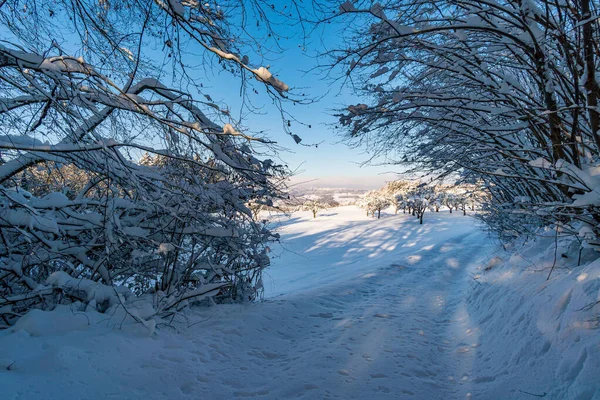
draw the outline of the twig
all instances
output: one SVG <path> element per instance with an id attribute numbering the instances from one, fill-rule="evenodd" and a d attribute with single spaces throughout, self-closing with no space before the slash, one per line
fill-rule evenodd
<path id="1" fill-rule="evenodd" d="M 588 304 L 581 308 L 575 311 L 588 311 L 592 309 L 595 306 L 599 304 L 600 304 L 600 301 L 596 301 Z"/>
<path id="2" fill-rule="evenodd" d="M 555 244 L 554 259 L 552 267 L 550 271 L 546 280 L 549 280 L 554 269 L 556 264 L 557 258 L 557 252 L 558 246 L 557 242 L 558 238 L 558 230 L 559 226 L 557 222 L 556 227 Z"/>
<path id="3" fill-rule="evenodd" d="M 548 394 L 545 392 L 544 392 L 541 394 L 536 394 L 521 390 L 519 390 L 519 392 L 533 396 L 538 397 L 544 397 Z"/>

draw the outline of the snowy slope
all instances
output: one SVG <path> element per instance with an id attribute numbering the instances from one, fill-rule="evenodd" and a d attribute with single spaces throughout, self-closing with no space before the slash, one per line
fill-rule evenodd
<path id="1" fill-rule="evenodd" d="M 471 356 L 473 376 L 468 382 L 474 398 L 491 398 L 495 399 L 544 397 L 551 399 L 566 399 L 579 400 L 600 399 L 600 336 L 599 332 L 600 292 L 600 259 L 577 268 L 577 247 L 573 246 L 568 258 L 559 257 L 550 279 L 546 280 L 554 261 L 554 238 L 546 238 L 527 244 L 517 254 L 497 253 L 506 261 L 488 270 L 478 271 L 466 307 L 471 317 L 463 322 L 463 329 L 468 330 L 470 339 L 480 346 Z"/>
<path id="2" fill-rule="evenodd" d="M 323 286 L 336 285 L 347 279 L 354 279 L 362 274 L 395 264 L 410 265 L 425 264 L 438 259 L 452 263 L 452 256 L 446 253 L 459 249 L 457 243 L 466 242 L 476 245 L 492 243 L 491 239 L 478 229 L 478 223 L 470 218 L 448 213 L 430 213 L 425 216 L 425 225 L 419 225 L 415 218 L 404 214 L 383 213 L 380 220 L 366 216 L 364 211 L 350 205 L 322 211 L 315 220 L 308 212 L 296 212 L 289 218 L 273 218 L 275 227 L 282 236 L 280 246 L 273 246 L 273 267 L 266 271 L 265 286 L 267 297 L 316 289 L 321 291 Z M 487 255 L 480 252 L 475 257 Z"/>
<path id="3" fill-rule="evenodd" d="M 542 307 L 549 296 L 526 297 L 526 281 L 513 274 L 515 281 L 506 286 L 501 267 L 482 275 L 483 261 L 500 252 L 474 219 L 449 213 L 427 214 L 422 227 L 414 217 L 387 215 L 376 221 L 352 206 L 325 211 L 314 221 L 307 211 L 278 220 L 283 244 L 273 246 L 274 261 L 265 278 L 267 300 L 258 304 L 226 305 L 191 311 L 186 322 L 181 319 L 169 325 L 159 324 L 155 334 L 119 315 L 107 320 L 106 315 L 73 313 L 66 307 L 51 313 L 38 312 L 22 319 L 14 330 L 0 333 L 0 385 L 3 399 L 207 399 L 253 398 L 270 399 L 398 399 L 533 398 L 530 393 L 546 392 L 581 399 L 595 398 L 592 376 L 597 375 L 598 345 L 587 336 L 579 335 L 586 349 L 573 340 L 573 331 L 553 321 L 542 335 L 531 331 L 552 314 L 551 308 L 536 315 L 536 307 Z M 562 359 L 561 351 L 568 347 L 571 352 Z M 573 300 L 582 294 L 574 291 Z"/>

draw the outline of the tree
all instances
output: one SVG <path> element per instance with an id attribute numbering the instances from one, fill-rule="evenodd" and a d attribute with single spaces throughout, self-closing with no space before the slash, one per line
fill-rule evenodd
<path id="1" fill-rule="evenodd" d="M 316 218 L 317 214 L 319 211 L 327 208 L 327 205 L 315 199 L 312 199 L 305 201 L 303 205 L 303 209 L 312 212 L 313 218 Z"/>
<path id="2" fill-rule="evenodd" d="M 369 216 L 369 214 L 374 217 L 377 212 L 377 219 L 380 219 L 382 209 L 387 208 L 391 204 L 388 196 L 382 191 L 368 191 L 358 203 L 359 207 L 364 208 Z"/>
<path id="3" fill-rule="evenodd" d="M 423 217 L 425 212 L 429 206 L 429 202 L 427 198 L 426 197 L 421 195 L 422 196 L 414 196 L 412 200 L 413 206 L 415 212 L 415 216 L 419 219 L 419 224 L 423 224 Z"/>
<path id="4" fill-rule="evenodd" d="M 415 186 L 408 192 L 407 197 L 410 203 L 411 207 L 413 211 L 413 215 L 419 219 L 419 223 L 423 225 L 423 218 L 425 211 L 429 208 L 431 203 L 430 200 L 432 196 L 432 191 L 426 184 L 422 183 L 416 186 Z"/>
<path id="5" fill-rule="evenodd" d="M 352 105 L 338 115 L 350 143 L 357 145 L 368 143 L 368 150 L 377 155 L 399 155 L 397 162 L 440 178 L 458 173 L 459 182 L 481 182 L 489 195 L 482 218 L 505 237 L 513 235 L 514 229 L 505 230 L 507 219 L 521 231 L 549 223 L 558 223 L 576 233 L 575 225 L 581 222 L 598 230 L 598 199 L 590 200 L 595 183 L 587 171 L 595 167 L 600 155 L 599 114 L 596 106 L 600 92 L 597 73 L 600 27 L 591 16 L 599 14 L 597 2 L 582 0 L 571 2 L 478 2 L 457 0 L 435 1 L 408 0 L 379 3 L 364 1 L 343 3 L 339 15 L 352 21 L 343 47 L 332 53 L 333 65 L 342 67 L 342 74 L 361 84 L 354 87 L 366 102 Z M 526 209 L 514 200 L 524 196 L 531 199 Z"/>
<path id="6" fill-rule="evenodd" d="M 453 209 L 457 209 L 457 199 L 455 195 L 451 193 L 446 193 L 444 197 L 444 204 L 448 209 L 451 214 Z"/>
<path id="7" fill-rule="evenodd" d="M 389 197 L 390 202 L 394 207 L 396 215 L 401 207 L 405 213 L 406 212 L 407 202 L 406 198 L 407 194 L 414 186 L 414 184 L 408 181 L 392 181 L 387 183 L 383 190 Z"/>
<path id="8" fill-rule="evenodd" d="M 243 132 L 226 108 L 215 103 L 204 91 L 201 70 L 224 69 L 249 88 L 262 88 L 279 104 L 290 89 L 263 66 L 253 65 L 245 54 L 253 38 L 244 34 L 244 27 L 229 22 L 245 2 L 222 2 L 219 7 L 197 2 L 78 1 L 40 2 L 30 8 L 25 0 L 0 1 L 0 13 L 4 31 L 0 55 L 0 107 L 2 163 L 0 167 L 0 199 L 4 205 L 0 213 L 0 324 L 10 324 L 30 308 L 50 308 L 59 303 L 81 302 L 102 311 L 121 304 L 129 294 L 154 296 L 156 313 L 163 315 L 175 312 L 185 305 L 208 296 L 218 300 L 251 300 L 261 294 L 261 272 L 269 263 L 267 242 L 277 236 L 252 220 L 248 202 L 265 202 L 280 195 L 276 182 L 286 169 L 267 159 L 259 159 L 253 148 L 256 144 L 269 145 L 269 140 Z M 198 55 L 193 63 L 185 60 L 190 49 Z M 161 62 L 172 59 L 171 69 Z M 141 152 L 149 153 L 138 162 Z"/>

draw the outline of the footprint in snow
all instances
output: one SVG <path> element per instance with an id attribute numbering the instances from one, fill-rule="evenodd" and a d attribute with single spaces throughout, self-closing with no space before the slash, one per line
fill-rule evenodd
<path id="1" fill-rule="evenodd" d="M 385 393 L 390 393 L 391 391 L 391 389 L 387 387 L 383 386 L 378 386 L 377 391 L 379 391 Z"/>

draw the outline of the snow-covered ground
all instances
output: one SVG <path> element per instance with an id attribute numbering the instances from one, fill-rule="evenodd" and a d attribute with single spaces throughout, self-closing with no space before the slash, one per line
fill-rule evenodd
<path id="1" fill-rule="evenodd" d="M 187 323 L 159 324 L 153 335 L 142 325 L 120 324 L 118 316 L 74 313 L 66 306 L 50 313 L 35 312 L 23 318 L 14 329 L 0 333 L 0 386 L 2 399 L 215 399 L 246 398 L 281 399 L 529 399 L 544 395 L 551 399 L 600 399 L 598 384 L 600 342 L 592 320 L 577 310 L 598 297 L 600 278 L 598 262 L 570 274 L 560 269 L 548 283 L 544 274 L 526 271 L 521 258 L 513 257 L 507 264 L 486 262 L 495 255 L 509 259 L 474 219 L 454 213 L 428 213 L 422 226 L 413 216 L 384 214 L 381 220 L 370 219 L 354 207 L 338 207 L 312 219 L 309 212 L 299 212 L 275 222 L 282 236 L 281 245 L 273 245 L 274 265 L 265 272 L 266 299 L 263 303 L 218 306 L 190 311 Z M 494 267 L 484 274 L 484 266 Z"/>

